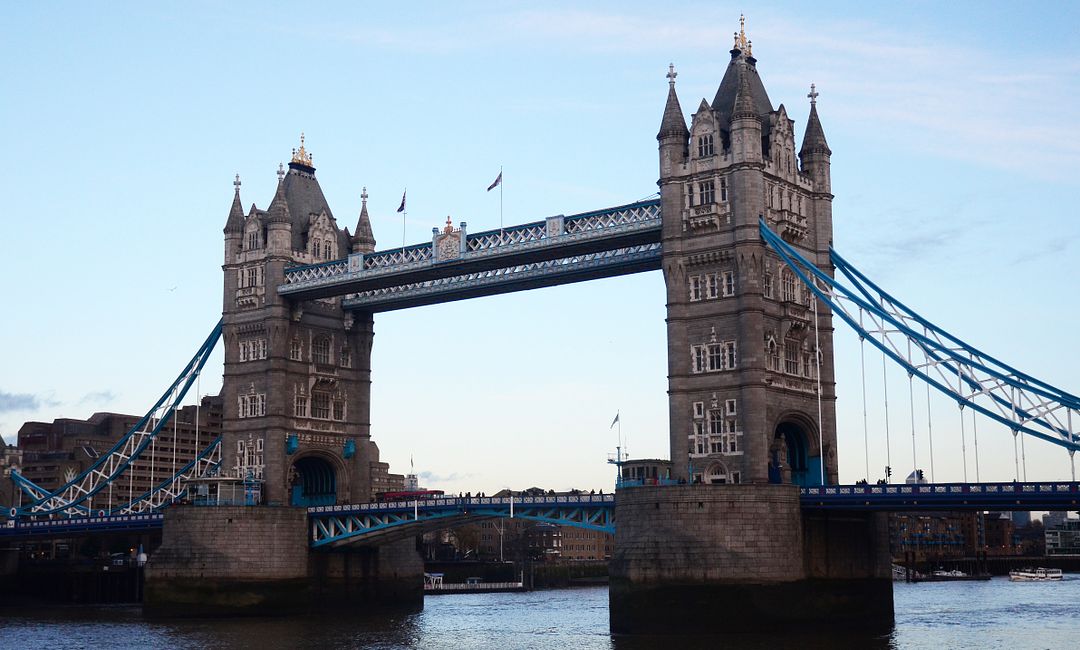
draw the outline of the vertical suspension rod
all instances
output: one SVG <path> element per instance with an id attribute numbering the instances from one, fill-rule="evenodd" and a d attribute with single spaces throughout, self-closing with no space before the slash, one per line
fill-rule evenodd
<path id="1" fill-rule="evenodd" d="M 918 482 L 918 469 L 916 445 L 915 416 L 913 389 L 913 373 L 908 370 L 909 388 L 909 402 L 913 459 L 913 474 Z M 913 363 L 911 341 L 908 337 L 908 363 Z"/>
<path id="2" fill-rule="evenodd" d="M 821 485 L 825 485 L 825 466 L 826 456 L 823 446 L 822 396 L 821 371 L 821 354 L 819 334 L 818 307 L 818 299 L 815 295 L 813 304 L 815 331 L 815 357 L 817 381 L 817 395 L 819 458 Z"/>
<path id="3" fill-rule="evenodd" d="M 862 392 L 862 401 L 864 433 L 865 480 L 870 481 L 869 457 L 868 436 L 868 421 L 867 408 L 866 385 L 865 356 L 865 337 L 860 333 L 859 339 L 860 343 L 860 357 Z M 859 314 L 860 332 L 865 331 L 863 325 L 863 309 L 860 307 Z"/>
<path id="4" fill-rule="evenodd" d="M 963 472 L 964 484 L 968 483 L 966 448 L 966 438 L 964 414 L 964 402 L 958 399 L 958 406 L 960 418 L 963 468 Z M 962 394 L 963 389 L 960 365 L 957 363 L 957 376 L 958 382 L 957 395 Z"/>
<path id="5" fill-rule="evenodd" d="M 926 383 L 928 437 L 930 460 L 930 482 L 935 483 L 934 460 L 932 429 L 931 398 L 930 384 Z M 930 360 L 924 348 L 924 355 L 928 365 Z M 929 335 L 926 328 L 924 325 L 924 335 Z"/>

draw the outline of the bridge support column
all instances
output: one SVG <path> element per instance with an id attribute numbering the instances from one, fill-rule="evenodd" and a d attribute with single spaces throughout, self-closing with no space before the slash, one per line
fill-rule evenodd
<path id="1" fill-rule="evenodd" d="M 626 634 L 714 633 L 759 630 L 763 625 L 868 625 L 886 628 L 892 624 L 892 588 L 885 524 L 880 515 L 803 516 L 797 487 L 789 485 L 752 485 L 742 484 L 628 488 L 619 490 L 616 503 L 616 552 L 610 568 L 610 619 L 612 632 Z"/>
<path id="2" fill-rule="evenodd" d="M 212 507 L 172 506 L 165 514 L 162 544 L 146 564 L 144 611 L 149 616 L 226 616 L 292 614 L 334 607 L 369 606 L 423 607 L 423 565 L 412 541 L 346 553 L 311 551 L 306 509 L 286 507 Z"/>

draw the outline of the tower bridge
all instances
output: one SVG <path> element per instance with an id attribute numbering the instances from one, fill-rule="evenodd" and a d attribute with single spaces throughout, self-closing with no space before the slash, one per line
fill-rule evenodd
<path id="1" fill-rule="evenodd" d="M 148 565 L 147 610 L 208 613 L 281 610 L 335 601 L 415 602 L 422 597 L 419 560 L 411 539 L 419 531 L 473 518 L 515 516 L 616 532 L 616 556 L 611 565 L 612 630 L 619 632 L 707 630 L 721 611 L 728 627 L 766 622 L 891 622 L 891 582 L 882 512 L 895 510 L 1077 507 L 1078 484 L 1073 481 L 839 486 L 833 353 L 833 314 L 892 361 L 962 406 L 1008 427 L 1015 441 L 1029 437 L 1060 446 L 1072 457 L 1079 444 L 1080 398 L 1012 368 L 947 333 L 879 288 L 832 249 L 831 153 L 818 112 L 813 85 L 800 146 L 787 108 L 770 101 L 745 35 L 740 29 L 715 96 L 698 104 L 688 126 L 676 89 L 677 74 L 671 65 L 659 132 L 659 198 L 476 233 L 463 223 L 433 229 L 431 241 L 377 251 L 365 193 L 354 232 L 340 227 L 324 197 L 302 136 L 266 210 L 241 204 L 239 176 L 224 228 L 222 320 L 171 387 L 116 447 L 58 490 L 45 490 L 15 472 L 6 537 L 164 526 L 164 543 Z M 653 486 L 622 484 L 616 495 L 576 498 L 467 498 L 377 504 L 373 496 L 389 488 L 388 470 L 370 433 L 371 361 L 375 314 L 385 311 L 661 269 L 666 289 L 670 475 Z M 180 404 L 220 337 L 225 347 L 222 437 L 146 494 L 101 508 L 102 496 L 147 449 Z M 166 506 L 190 498 L 194 484 L 232 495 L 222 507 Z"/>

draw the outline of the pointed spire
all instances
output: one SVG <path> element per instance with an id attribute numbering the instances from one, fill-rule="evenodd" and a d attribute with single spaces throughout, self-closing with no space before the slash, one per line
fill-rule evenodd
<path id="1" fill-rule="evenodd" d="M 368 213 L 367 204 L 368 194 L 364 186 L 361 193 L 362 205 L 355 232 L 350 239 L 353 253 L 369 253 L 373 252 L 376 243 Z"/>
<path id="2" fill-rule="evenodd" d="M 749 78 L 749 72 L 744 63 L 738 71 L 739 77 L 739 85 L 736 93 L 732 115 L 732 121 L 742 118 L 753 118 L 761 121 L 755 109 Z"/>
<path id="3" fill-rule="evenodd" d="M 800 156 L 812 153 L 823 153 L 831 156 L 831 151 L 828 146 L 818 115 L 816 107 L 816 100 L 819 94 L 816 90 L 816 86 L 811 83 L 811 92 L 807 95 L 811 100 L 810 112 L 800 151 Z"/>
<path id="4" fill-rule="evenodd" d="M 690 136 L 675 89 L 675 80 L 677 76 L 673 64 L 669 64 L 669 70 L 667 76 L 669 83 L 669 90 L 661 126 L 656 139 L 660 140 L 668 137 L 679 137 L 685 140 Z"/>
<path id="5" fill-rule="evenodd" d="M 268 211 L 270 223 L 289 223 L 290 219 L 290 215 L 284 191 L 284 180 L 279 180 L 276 192 Z"/>
<path id="6" fill-rule="evenodd" d="M 238 233 L 242 232 L 243 228 L 244 217 L 242 205 L 240 199 L 240 190 L 241 182 L 238 174 L 236 174 L 234 182 L 235 193 L 230 211 L 224 231 L 226 233 Z"/>

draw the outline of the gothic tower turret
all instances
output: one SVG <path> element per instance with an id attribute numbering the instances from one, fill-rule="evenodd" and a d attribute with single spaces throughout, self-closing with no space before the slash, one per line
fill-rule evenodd
<path id="1" fill-rule="evenodd" d="M 816 107 L 816 100 L 819 95 L 814 84 L 811 84 L 811 91 L 807 96 L 810 100 L 810 111 L 799 155 L 802 162 L 803 172 L 808 175 L 813 182 L 814 191 L 810 198 L 816 226 L 816 240 L 831 245 L 832 237 L 831 151 L 826 140 Z M 818 266 L 831 272 L 831 264 L 826 254 L 817 260 Z"/>
<path id="2" fill-rule="evenodd" d="M 723 78 L 711 105 L 703 100 L 692 118 L 686 154 L 676 155 L 676 145 L 687 138 L 677 127 L 683 121 L 671 83 L 660 139 L 660 184 L 663 225 L 663 269 L 667 286 L 670 438 L 674 476 L 701 482 L 771 482 L 817 483 L 836 480 L 834 393 L 832 378 L 831 314 L 821 305 L 814 323 L 810 291 L 804 291 L 759 236 L 760 218 L 811 258 L 827 260 L 832 213 L 816 205 L 827 193 L 827 174 L 801 172 L 795 160 L 794 130 L 783 106 L 774 110 L 757 70 L 742 24 Z M 821 350 L 815 349 L 815 324 L 819 330 Z M 822 404 L 818 417 L 818 369 Z M 819 168 L 822 151 L 812 145 Z"/>
<path id="3" fill-rule="evenodd" d="M 223 316 L 224 355 L 222 468 L 226 476 L 255 481 L 262 486 L 261 502 L 296 506 L 369 501 L 376 491 L 388 490 L 387 466 L 379 461 L 379 450 L 370 438 L 370 357 L 373 333 L 371 313 L 346 313 L 337 297 L 294 302 L 276 291 L 285 281 L 286 269 L 344 259 L 355 247 L 370 252 L 375 244 L 364 203 L 356 237 L 339 228 L 315 176 L 315 168 L 301 136 L 300 149 L 295 149 L 287 171 L 279 165 L 277 186 L 268 210 L 262 212 L 253 205 L 248 216 L 238 222 L 238 194 L 227 226 Z"/>
<path id="4" fill-rule="evenodd" d="M 361 192 L 362 205 L 355 232 L 351 238 L 351 249 L 353 253 L 369 253 L 373 252 L 376 244 L 372 229 L 367 207 L 368 194 L 365 186 Z"/>

